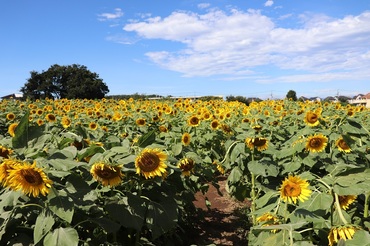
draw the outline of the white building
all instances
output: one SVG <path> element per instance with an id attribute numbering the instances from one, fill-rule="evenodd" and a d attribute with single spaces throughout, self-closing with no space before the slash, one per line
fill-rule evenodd
<path id="1" fill-rule="evenodd" d="M 350 104 L 359 105 L 364 105 L 366 108 L 370 108 L 370 93 L 367 93 L 367 94 L 363 96 L 359 96 L 354 99 L 352 99 L 348 101 Z"/>

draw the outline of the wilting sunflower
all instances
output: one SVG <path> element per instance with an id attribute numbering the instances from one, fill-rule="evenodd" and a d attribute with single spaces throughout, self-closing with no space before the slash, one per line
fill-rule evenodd
<path id="1" fill-rule="evenodd" d="M 338 195 L 339 199 L 340 207 L 344 210 L 348 209 L 350 204 L 352 204 L 357 198 L 357 196 L 353 195 L 342 195 L 344 196 Z"/>
<path id="2" fill-rule="evenodd" d="M 14 137 L 15 135 L 15 131 L 18 125 L 18 123 L 13 123 L 11 124 L 10 124 L 8 128 L 8 132 L 10 135 L 10 136 Z"/>
<path id="3" fill-rule="evenodd" d="M 54 114 L 49 113 L 49 114 L 46 115 L 45 118 L 48 122 L 55 122 L 56 120 L 56 118 Z"/>
<path id="4" fill-rule="evenodd" d="M 157 176 L 161 176 L 166 172 L 167 164 L 166 166 L 165 162 L 167 159 L 167 155 L 159 149 L 157 148 L 154 149 L 146 148 L 136 157 L 135 161 L 136 173 L 139 174 L 143 175 L 146 179 L 151 178 Z"/>
<path id="5" fill-rule="evenodd" d="M 21 190 L 26 195 L 31 195 L 34 197 L 39 197 L 40 193 L 44 196 L 46 196 L 51 186 L 52 182 L 46 175 L 41 168 L 36 168 L 36 162 L 34 161 L 32 165 L 28 163 L 24 163 L 20 165 L 14 165 L 14 169 L 8 171 L 9 175 L 7 179 L 8 185 L 11 189 L 16 190 Z"/>
<path id="6" fill-rule="evenodd" d="M 143 118 L 139 118 L 136 120 L 136 124 L 139 126 L 144 126 L 146 124 L 146 120 Z"/>
<path id="7" fill-rule="evenodd" d="M 186 146 L 188 146 L 190 144 L 191 140 L 191 135 L 189 133 L 185 132 L 182 136 L 181 140 L 183 145 Z"/>
<path id="8" fill-rule="evenodd" d="M 305 115 L 304 122 L 309 126 L 313 126 L 311 127 L 319 125 L 320 121 L 319 123 L 319 117 L 320 115 L 315 112 L 311 111 L 308 111 Z"/>
<path id="9" fill-rule="evenodd" d="M 303 202 L 308 199 L 311 194 L 312 191 L 308 188 L 309 184 L 306 180 L 302 180 L 299 176 L 290 176 L 284 180 L 280 188 L 279 187 L 280 195 L 281 199 L 285 201 L 285 202 L 292 203 L 296 204 L 298 199 L 302 202 Z"/>
<path id="10" fill-rule="evenodd" d="M 360 229 L 356 227 L 351 225 L 348 225 L 346 226 L 332 227 L 328 235 L 329 246 L 333 246 L 335 244 L 341 239 L 345 240 L 344 241 L 352 239 L 356 231 Z"/>
<path id="11" fill-rule="evenodd" d="M 179 161 L 178 166 L 182 171 L 182 175 L 185 176 L 190 176 L 191 172 L 193 172 L 194 164 L 195 166 L 194 160 L 193 160 L 190 158 L 184 158 Z"/>
<path id="12" fill-rule="evenodd" d="M 343 137 L 340 137 L 340 138 L 336 140 L 336 146 L 337 146 L 339 151 L 347 153 L 350 153 L 351 151 L 351 149 L 344 140 Z"/>
<path id="13" fill-rule="evenodd" d="M 197 116 L 193 115 L 195 116 L 191 116 L 188 120 L 188 122 L 187 120 L 189 126 L 193 126 L 194 127 L 199 126 L 200 122 L 200 120 Z"/>
<path id="14" fill-rule="evenodd" d="M 6 119 L 10 121 L 15 119 L 15 114 L 11 112 L 6 115 Z"/>
<path id="15" fill-rule="evenodd" d="M 99 163 L 96 163 L 91 167 L 90 172 L 94 179 L 101 183 L 104 186 L 109 186 L 114 187 L 120 184 L 122 179 L 123 175 L 121 171 L 122 166 L 121 165 L 113 166 L 106 164 L 102 162 L 97 162 Z"/>
<path id="16" fill-rule="evenodd" d="M 268 147 L 268 140 L 265 138 L 255 137 L 257 138 L 246 138 L 245 142 L 249 149 L 250 148 L 252 150 L 255 148 L 257 148 L 258 151 L 262 151 L 267 149 Z"/>
<path id="17" fill-rule="evenodd" d="M 258 125 L 255 125 L 251 127 L 257 132 L 261 131 L 262 130 L 262 126 Z"/>
<path id="18" fill-rule="evenodd" d="M 310 151 L 311 152 L 322 152 L 325 148 L 326 147 L 328 142 L 328 138 L 325 136 L 321 134 L 316 135 L 316 134 L 313 136 L 309 136 L 306 143 L 306 150 Z"/>
<path id="19" fill-rule="evenodd" d="M 224 167 L 216 160 L 212 162 L 214 163 L 212 164 L 216 165 L 216 167 L 219 173 L 220 172 L 222 174 L 226 173 L 225 172 L 225 171 Z"/>
<path id="20" fill-rule="evenodd" d="M 262 226 L 278 225 L 280 220 L 279 219 L 276 215 L 270 214 L 272 213 L 267 212 L 262 215 L 258 217 L 257 217 L 256 221 L 262 224 Z M 270 231 L 274 233 L 278 230 L 275 229 L 273 230 Z"/>
<path id="21" fill-rule="evenodd" d="M 10 158 L 9 157 L 13 152 L 14 151 L 3 146 L 0 146 L 0 157 L 6 158 Z"/>

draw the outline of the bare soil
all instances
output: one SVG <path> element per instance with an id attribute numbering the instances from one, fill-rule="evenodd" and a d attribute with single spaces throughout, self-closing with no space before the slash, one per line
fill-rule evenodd
<path id="1" fill-rule="evenodd" d="M 196 201 L 194 201 L 194 205 L 198 208 L 198 213 L 197 215 L 199 219 L 195 229 L 198 233 L 194 237 L 195 243 L 191 245 L 225 245 L 244 246 L 248 244 L 247 235 L 249 228 L 249 223 L 247 215 L 247 211 L 249 211 L 249 201 L 240 202 L 229 196 L 225 188 L 227 182 L 226 177 L 219 177 L 218 180 L 219 189 L 217 189 L 212 185 L 210 185 L 209 189 L 205 195 L 200 192 L 196 194 Z M 210 207 L 207 207 L 206 202 L 206 198 L 211 203 Z"/>

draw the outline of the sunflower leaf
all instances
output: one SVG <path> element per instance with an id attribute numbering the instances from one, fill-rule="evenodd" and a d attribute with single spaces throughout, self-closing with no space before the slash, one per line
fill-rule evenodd
<path id="1" fill-rule="evenodd" d="M 139 138 L 138 142 L 138 146 L 143 148 L 153 143 L 154 143 L 156 135 L 155 134 L 155 130 L 152 130 L 148 132 Z"/>
<path id="2" fill-rule="evenodd" d="M 49 232 L 53 225 L 54 225 L 55 221 L 53 217 L 50 213 L 50 212 L 43 211 L 37 218 L 35 224 L 34 235 L 33 233 L 34 239 L 34 243 L 36 244 Z"/>
<path id="3" fill-rule="evenodd" d="M 56 229 L 52 232 L 49 232 L 45 237 L 43 242 L 45 246 L 56 246 L 54 245 L 63 246 L 71 246 L 78 245 L 79 240 L 78 237 L 78 233 L 75 229 L 71 228 L 63 228 L 61 227 Z"/>
<path id="4" fill-rule="evenodd" d="M 12 142 L 13 148 L 19 148 L 28 147 L 28 137 L 29 117 L 29 111 L 27 111 L 16 128 L 15 131 L 15 135 L 12 139 Z"/>

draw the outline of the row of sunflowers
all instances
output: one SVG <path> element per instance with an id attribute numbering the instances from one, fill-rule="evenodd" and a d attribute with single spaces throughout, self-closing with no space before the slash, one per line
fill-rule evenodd
<path id="1" fill-rule="evenodd" d="M 205 193 L 210 185 L 217 186 L 217 176 L 227 176 L 227 192 L 240 201 L 249 200 L 251 205 L 248 212 L 250 231 L 247 235 L 250 245 L 344 245 L 370 245 L 369 227 L 370 165 L 370 130 L 369 110 L 362 106 L 354 106 L 328 102 L 297 102 L 286 100 L 269 100 L 247 105 L 237 102 L 176 100 L 88 100 L 44 100 L 31 101 L 4 100 L 0 102 L 0 222 L 0 244 L 49 245 L 189 245 L 192 239 L 187 237 L 186 230 L 193 227 L 195 208 L 193 202 L 197 192 Z"/>

